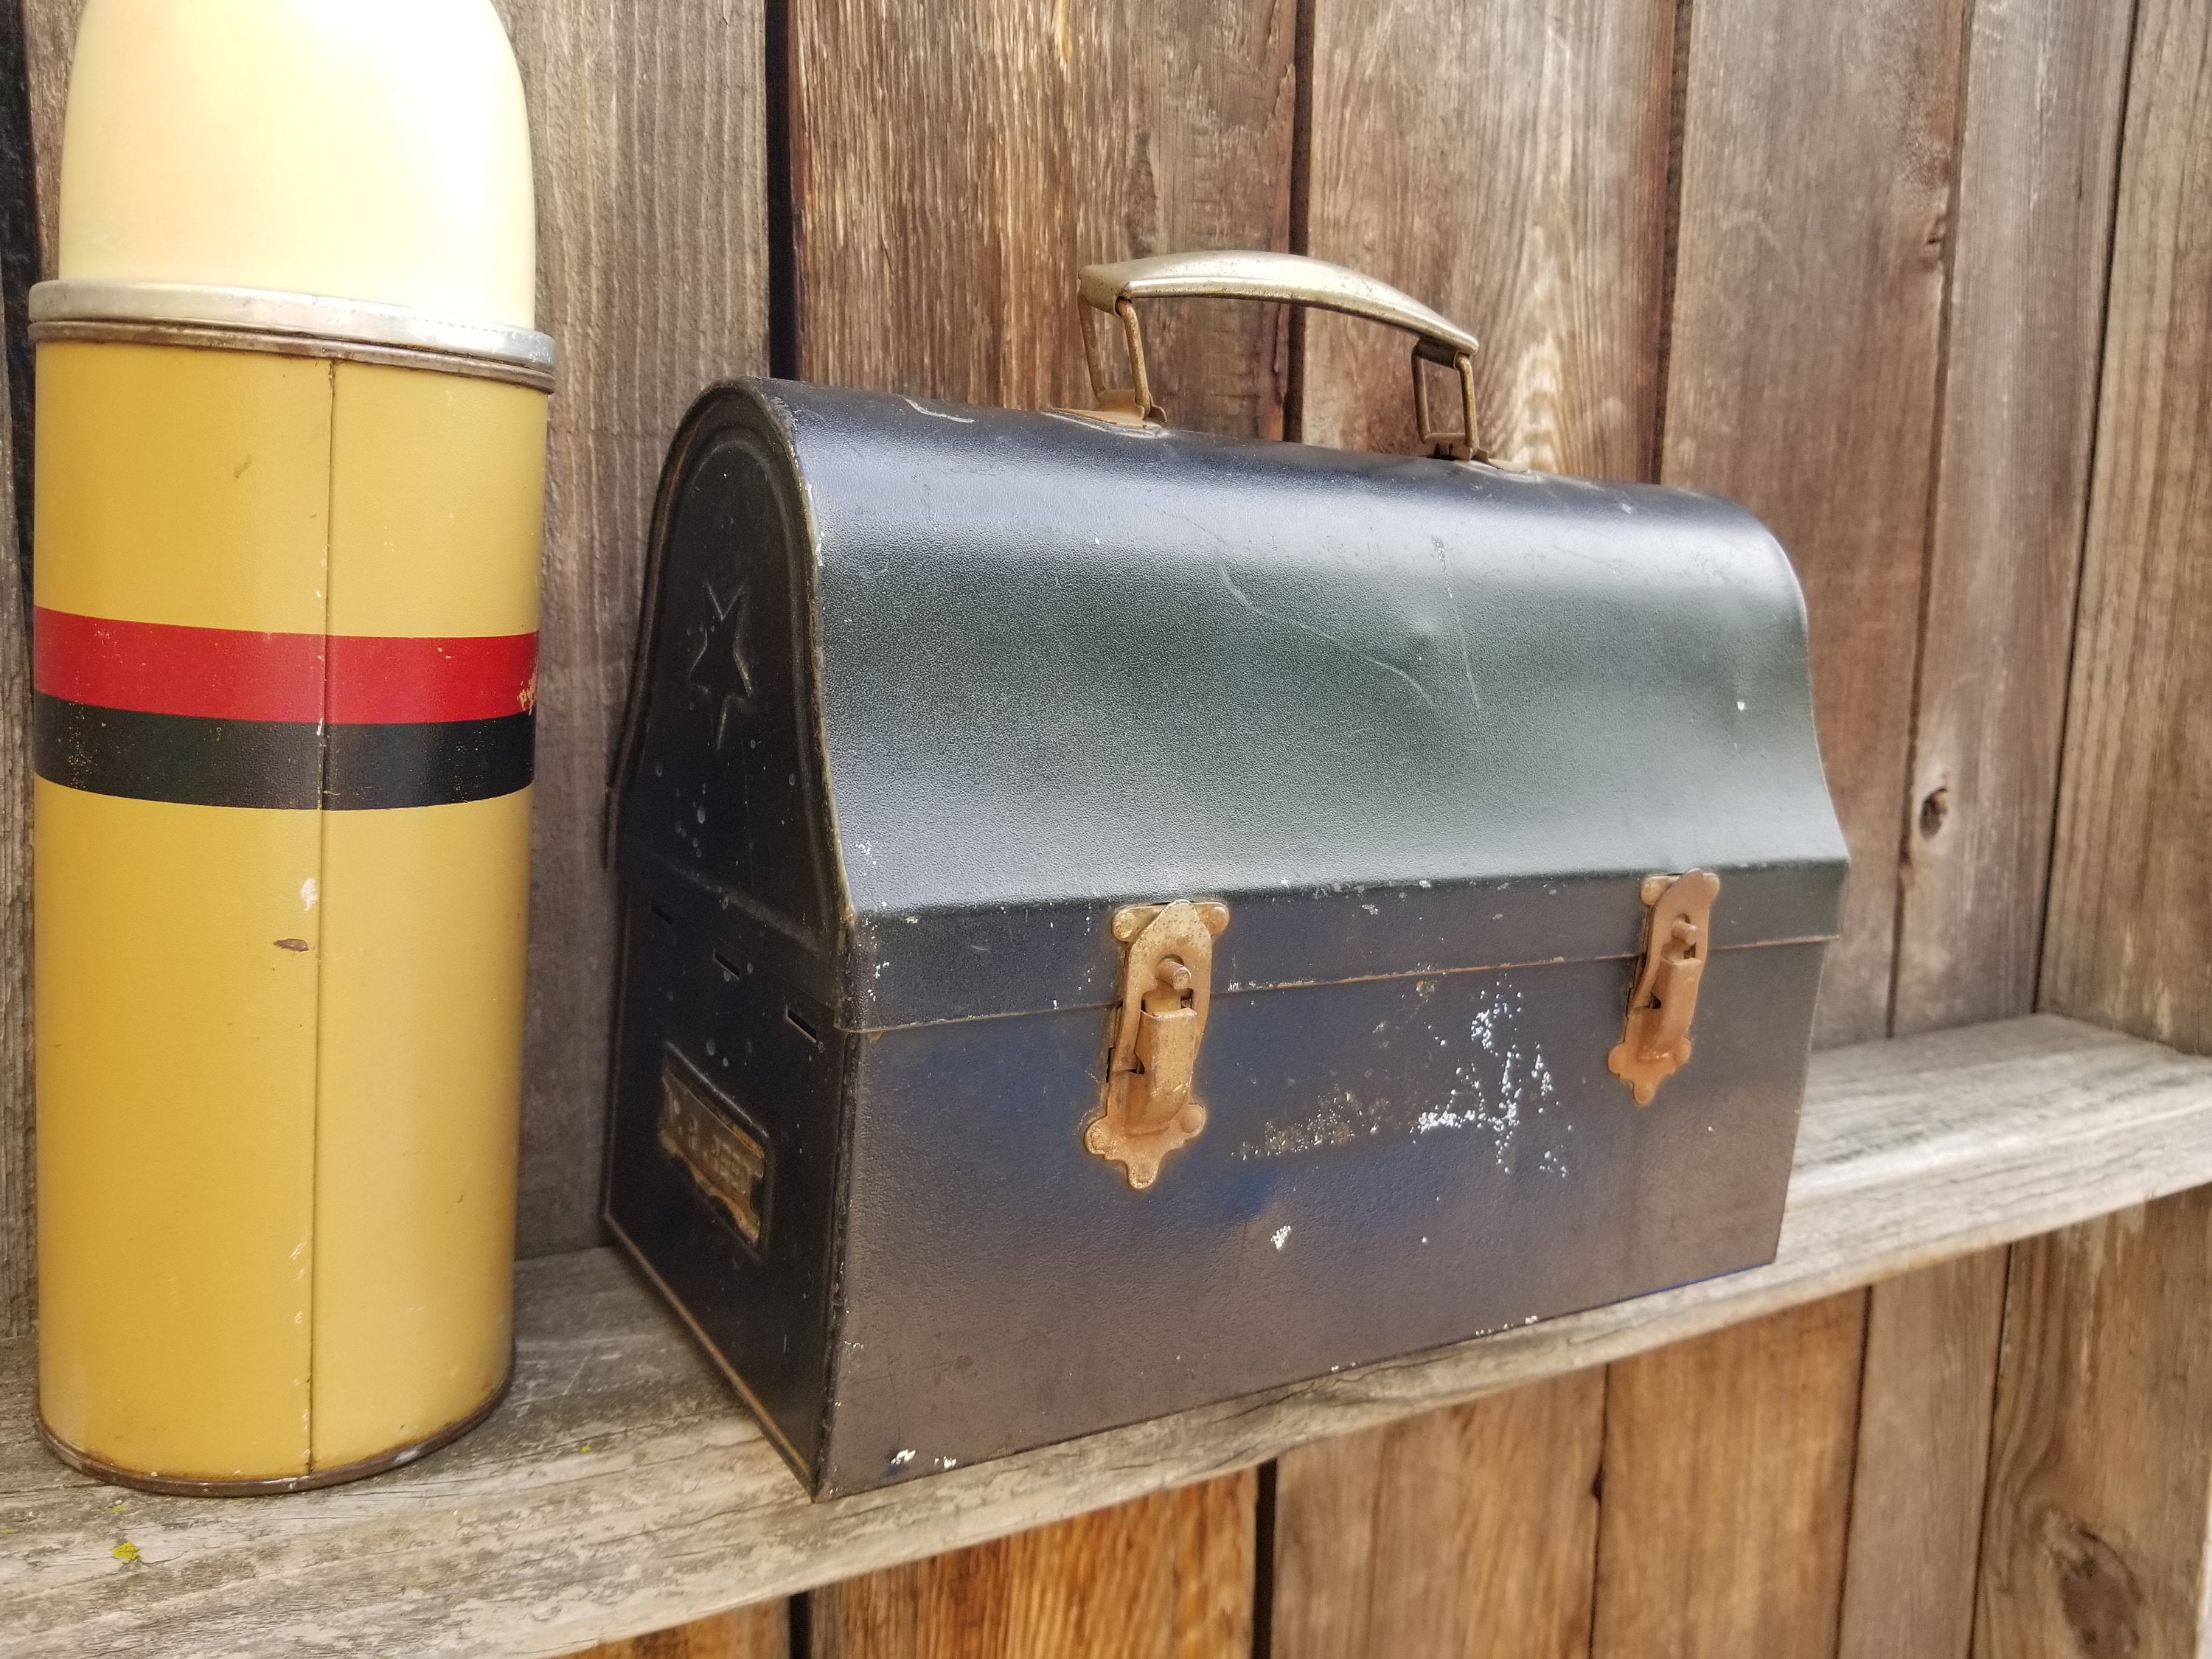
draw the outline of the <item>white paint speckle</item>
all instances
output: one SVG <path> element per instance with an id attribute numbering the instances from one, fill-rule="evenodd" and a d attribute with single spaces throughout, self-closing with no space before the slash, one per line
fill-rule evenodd
<path id="1" fill-rule="evenodd" d="M 903 1449 L 893 1455 L 890 1461 L 890 1467 L 894 1468 L 902 1468 L 910 1463 L 917 1455 L 914 1449 Z"/>
<path id="2" fill-rule="evenodd" d="M 1277 1230 L 1272 1236 L 1272 1243 L 1279 1252 L 1283 1249 L 1292 1230 L 1290 1224 L 1285 1224 Z"/>
<path id="3" fill-rule="evenodd" d="M 311 875 L 304 880 L 300 890 L 301 897 L 304 910 L 312 911 L 319 902 L 319 880 Z"/>
<path id="4" fill-rule="evenodd" d="M 1735 705 L 1738 712 L 1745 712 L 1748 707 L 1745 700 L 1738 699 Z"/>
<path id="5" fill-rule="evenodd" d="M 953 1456 L 939 1456 L 934 1460 L 936 1467 L 941 1470 L 949 1470 L 957 1467 L 959 1460 Z"/>

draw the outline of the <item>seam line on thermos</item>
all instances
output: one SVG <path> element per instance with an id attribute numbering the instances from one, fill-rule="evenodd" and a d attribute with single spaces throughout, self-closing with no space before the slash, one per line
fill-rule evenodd
<path id="1" fill-rule="evenodd" d="M 317 1468 L 315 1437 L 316 1388 L 324 1253 L 319 1226 L 321 1194 L 327 944 L 330 909 L 329 857 L 331 743 L 319 744 L 318 764 L 313 954 L 315 984 L 307 1215 L 308 1285 L 306 1312 L 307 1328 L 304 1468 L 311 1475 Z M 318 724 L 320 732 L 329 733 L 331 708 L 331 623 L 336 573 L 335 541 L 338 459 L 338 368 L 336 362 L 326 364 L 326 441 L 322 572 L 320 584 L 323 645 Z"/>

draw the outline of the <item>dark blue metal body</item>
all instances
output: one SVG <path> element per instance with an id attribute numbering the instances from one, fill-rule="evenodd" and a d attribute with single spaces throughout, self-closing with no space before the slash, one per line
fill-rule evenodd
<path id="1" fill-rule="evenodd" d="M 855 1490 L 1661 1288 L 1770 1259 L 1786 1188 L 1820 967 L 1845 866 L 1812 733 L 1802 602 L 1781 550 L 1741 510 L 1703 496 L 757 382 L 710 393 L 686 423 L 665 479 L 616 820 L 628 918 L 607 1199 L 610 1221 L 683 1309 L 816 1491 Z M 1082 1143 L 1101 1091 L 1120 954 L 1107 929 L 1117 905 L 1182 896 L 1228 902 L 1196 1085 L 1210 1120 L 1142 1193 Z M 1691 1062 L 1644 1109 L 1607 1069 L 1641 942 L 1643 878 L 1699 866 L 1722 877 Z M 671 1055 L 712 1081 L 738 1140 L 760 1151 L 759 1237 L 741 1237 L 659 1133 Z"/>

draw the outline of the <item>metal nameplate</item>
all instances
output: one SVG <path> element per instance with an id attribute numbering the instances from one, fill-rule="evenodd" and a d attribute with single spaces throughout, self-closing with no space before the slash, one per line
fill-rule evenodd
<path id="1" fill-rule="evenodd" d="M 686 1168 L 702 1196 L 752 1249 L 760 1249 L 767 1225 L 769 1163 L 767 1136 L 744 1121 L 743 1115 L 688 1060 L 671 1048 L 663 1054 L 659 1137 L 661 1146 Z"/>

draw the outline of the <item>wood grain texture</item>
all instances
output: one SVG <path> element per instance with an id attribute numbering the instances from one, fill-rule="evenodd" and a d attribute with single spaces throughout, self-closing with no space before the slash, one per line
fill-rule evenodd
<path id="1" fill-rule="evenodd" d="M 1674 12 L 1673 0 L 1548 0 L 1525 5 L 1316 0 L 1311 14 L 1311 146 L 1304 222 L 1306 251 L 1389 280 L 1477 331 L 1480 432 L 1493 452 L 1513 464 L 1589 476 L 1648 478 L 1654 474 Z M 1277 1656 L 1582 1654 L 1587 1649 L 1604 1376 L 1594 1371 L 1286 1456 L 1278 1474 L 1273 1644 Z M 1304 321 L 1300 433 L 1309 441 L 1401 453 L 1414 447 L 1405 337 L 1370 325 L 1315 313 Z"/>
<path id="2" fill-rule="evenodd" d="M 1307 251 L 1389 281 L 1475 332 L 1484 344 L 1476 359 L 1482 436 L 1496 455 L 1516 465 L 1590 476 L 1647 479 L 1653 474 L 1666 217 L 1674 0 L 1535 0 L 1531 3 L 1316 0 Z M 1317 313 L 1306 321 L 1303 434 L 1308 441 L 1400 453 L 1414 447 L 1406 337 L 1366 324 Z"/>
<path id="3" fill-rule="evenodd" d="M 2207 1605 L 2207 1499 L 2212 1489 L 2212 1193 L 2200 1189 L 2015 1247 L 1997 1407 L 1974 1653 L 1980 1659 L 2056 1654 L 2181 1659 L 2202 1653 Z"/>
<path id="4" fill-rule="evenodd" d="M 1841 1659 L 1968 1659 L 1991 1414 L 2009 1251 L 1979 1253 L 1881 1284 L 1870 1293 L 1838 1650 Z"/>
<path id="5" fill-rule="evenodd" d="M 1599 1506 L 1595 1486 L 1605 1410 L 1606 1372 L 1595 1369 L 1285 1453 L 1277 1468 L 1272 1659 L 1479 1659 L 1508 1653 L 1520 1659 L 1580 1659 L 1588 1653 Z"/>
<path id="6" fill-rule="evenodd" d="M 561 357 L 552 425 L 540 666 L 520 1241 L 526 1254 L 568 1249 L 595 1240 L 615 943 L 614 885 L 598 855 L 604 796 L 633 648 L 647 520 L 663 453 L 687 406 L 712 380 L 766 370 L 768 325 L 763 26 L 761 0 L 672 0 L 642 8 L 616 0 L 501 0 L 534 118 L 540 205 L 540 325 L 555 335 Z"/>
<path id="7" fill-rule="evenodd" d="M 34 1310 L 34 1210 L 31 994 L 31 860 L 28 631 L 17 569 L 10 434 L 0 428 L 0 1337 L 22 1336 L 31 1331 Z M 0 356 L 0 410 L 7 407 L 6 364 Z"/>
<path id="8" fill-rule="evenodd" d="M 2045 1003 L 2198 1048 L 2212 1047 L 2212 868 L 2202 829 L 2212 768 L 2203 735 L 2212 642 L 2212 533 L 2206 530 L 2212 427 L 2203 393 L 2212 367 L 2212 17 L 2200 6 L 2143 0 L 2137 12 L 2121 158 L 2097 439 L 2041 987 Z M 2212 1194 L 2198 1192 L 2106 1218 L 2015 1249 L 1996 1413 L 1974 1650 L 1982 1659 L 2061 1650 L 2150 1658 L 2201 1652 L 2212 1601 L 2206 1571 L 2212 1441 Z"/>
<path id="9" fill-rule="evenodd" d="M 2033 1006 L 2090 465 L 2132 0 L 2086 7 L 2069 0 L 1980 0 L 1972 16 L 1954 233 L 1939 471 L 1935 492 L 1899 922 L 1893 1029 L 1905 1032 L 2019 1015 Z"/>
<path id="10" fill-rule="evenodd" d="M 2207 858 L 2203 818 L 2212 794 L 2212 744 L 2206 742 L 2205 710 L 2212 705 L 2212 10 L 2171 0 L 2143 0 L 2138 18 L 2119 185 L 2097 449 L 2043 974 L 2044 1006 L 2200 1049 L 2212 1048 L 2212 858 Z"/>
<path id="11" fill-rule="evenodd" d="M 1866 1295 L 1850 1292 L 1614 1365 L 1609 1380 L 1592 1654 L 1598 1659 L 1698 1659 L 1716 1654 L 1787 1655 L 1809 1659 L 1832 1652 L 1836 1642 Z"/>
<path id="12" fill-rule="evenodd" d="M 1850 6 L 1805 5 L 1799 0 L 1698 0 L 1691 12 L 1662 477 L 1737 499 L 1762 517 L 1791 555 L 1809 603 L 1814 690 L 1823 756 L 1853 860 L 1839 945 L 1828 953 L 1818 1030 L 1825 1042 L 1874 1037 L 1886 1029 L 1893 942 L 1901 803 L 1905 791 L 1936 380 L 1963 0 L 1869 0 Z"/>
<path id="13" fill-rule="evenodd" d="M 2112 204 L 2133 3 L 2083 7 L 2059 0 L 1977 0 L 1971 21 L 1953 231 L 1938 465 L 1930 524 L 1911 788 L 1906 802 L 1892 1028 L 1902 1034 L 2020 1014 L 2033 1006 L 2095 414 Z M 2000 1251 L 1886 1283 L 1872 1291 L 1842 1628 L 1844 1659 L 1963 1659 L 1969 1649 L 2006 1267 Z"/>
<path id="14" fill-rule="evenodd" d="M 35 1315 L 34 1097 L 32 1058 L 30 767 L 27 739 L 29 702 L 27 653 L 17 657 L 27 635 L 19 586 L 0 601 L 0 716 L 7 721 L 0 739 L 0 1334 L 28 1334 Z M 21 0 L 43 250 L 54 248 L 59 131 L 69 52 L 83 0 Z"/>
<path id="15" fill-rule="evenodd" d="M 1854 863 L 1838 945 L 1828 953 L 1817 1030 L 1822 1042 L 1872 1036 L 1887 1029 L 1893 948 L 1899 823 L 1913 714 L 1911 659 L 1917 633 L 1964 0 L 1885 0 L 1851 8 L 1804 7 L 1790 0 L 1699 0 L 1687 10 L 1662 471 L 1663 479 L 1733 496 L 1762 516 L 1790 553 L 1807 593 L 1822 753 Z M 1856 1296 L 1615 1370 L 1609 1383 L 1594 1655 L 1785 1653 L 1820 1659 L 1837 1642 L 1866 1298 Z"/>
<path id="16" fill-rule="evenodd" d="M 56 274 L 53 261 L 58 245 L 58 188 L 61 141 L 70 53 L 84 0 L 19 0 L 23 28 L 41 232 L 42 276 L 49 279 Z"/>
<path id="17" fill-rule="evenodd" d="M 248 1504 L 119 1495 L 63 1469 L 31 1436 L 29 1340 L 0 1344 L 1 1655 L 47 1655 L 85 1645 L 117 1658 L 164 1653 L 179 1627 L 216 1652 L 295 1653 L 301 1629 L 327 1654 L 557 1654 L 903 1562 L 1255 1465 L 1299 1444 L 1626 1358 L 1936 1262 L 2212 1181 L 2212 1063 L 2066 1020 L 2042 1017 L 1817 1055 L 1779 1254 L 1771 1266 L 836 1502 L 811 1504 L 671 1317 L 611 1252 L 592 1251 L 526 1264 L 520 1279 L 518 1373 L 510 1397 L 484 1427 L 421 1464 L 368 1483 Z M 134 1564 L 112 1553 L 126 1540 L 140 1552 Z"/>
<path id="18" fill-rule="evenodd" d="M 1084 263 L 1188 248 L 1287 246 L 1295 8 L 1292 0 L 1127 0 L 1083 5 L 960 0 L 921 12 L 891 0 L 793 0 L 792 162 L 800 374 L 811 380 L 1018 407 L 1090 404 L 1074 299 L 1075 270 Z M 1157 393 L 1176 424 L 1237 434 L 1279 431 L 1281 394 L 1277 321 L 1264 307 L 1152 307 L 1146 325 Z"/>
<path id="19" fill-rule="evenodd" d="M 1063 1655 L 1099 1659 L 1250 1659 L 1255 1477 L 1249 1471 L 830 1587 L 811 1597 L 811 1659 L 1021 1659 Z"/>
<path id="20" fill-rule="evenodd" d="M 599 1644 L 576 1656 L 574 1659 L 792 1659 L 792 1635 L 787 1602 L 781 1601 L 741 1608 L 647 1635 Z"/>

